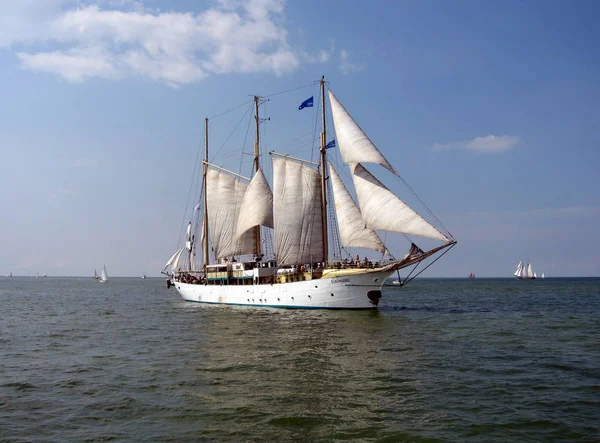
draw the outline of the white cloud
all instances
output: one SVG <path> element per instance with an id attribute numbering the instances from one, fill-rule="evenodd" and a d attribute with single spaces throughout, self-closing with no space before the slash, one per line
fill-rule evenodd
<path id="1" fill-rule="evenodd" d="M 363 69 L 363 65 L 357 65 L 350 62 L 349 59 L 350 55 L 345 49 L 341 49 L 340 54 L 340 69 L 343 75 L 347 75 L 352 72 L 359 71 Z"/>
<path id="2" fill-rule="evenodd" d="M 472 140 L 444 144 L 434 143 L 433 150 L 462 149 L 484 152 L 501 152 L 512 148 L 518 144 L 521 140 L 518 136 L 509 136 L 505 135 L 503 136 L 489 135 L 482 137 L 477 137 Z"/>
<path id="3" fill-rule="evenodd" d="M 5 23 L 0 28 L 0 46 L 15 49 L 22 66 L 32 70 L 54 73 L 72 82 L 80 82 L 92 77 L 115 79 L 138 75 L 166 83 L 174 87 L 198 81 L 209 75 L 228 73 L 270 72 L 280 75 L 297 69 L 302 62 L 323 63 L 329 60 L 329 51 L 321 50 L 312 55 L 293 47 L 288 41 L 288 33 L 284 25 L 284 0 L 222 0 L 213 7 L 198 13 L 184 12 L 164 12 L 145 9 L 141 2 L 132 0 L 77 1 L 71 0 L 51 0 L 41 9 L 35 8 L 37 2 L 24 0 L 19 6 L 0 4 L 0 13 Z"/>

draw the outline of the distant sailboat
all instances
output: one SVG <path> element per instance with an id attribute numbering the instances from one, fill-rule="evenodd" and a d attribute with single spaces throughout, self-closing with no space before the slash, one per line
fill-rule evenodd
<path id="1" fill-rule="evenodd" d="M 146 279 L 148 277 L 144 274 L 143 273 L 142 279 Z"/>
<path id="2" fill-rule="evenodd" d="M 541 278 L 544 279 L 545 277 L 545 276 L 543 272 L 542 271 Z"/>
<path id="3" fill-rule="evenodd" d="M 474 273 L 470 273 L 468 277 L 470 278 L 468 279 L 473 279 L 475 278 L 475 274 Z"/>
<path id="4" fill-rule="evenodd" d="M 521 280 L 536 279 L 537 277 L 535 272 L 533 271 L 531 263 L 529 263 L 526 265 L 523 264 L 523 261 L 520 261 L 514 274 L 517 278 Z"/>
<path id="5" fill-rule="evenodd" d="M 93 278 L 94 280 L 98 280 L 99 278 L 98 274 L 97 273 L 96 269 L 95 268 Z"/>
<path id="6" fill-rule="evenodd" d="M 99 282 L 106 282 L 108 280 L 107 271 L 106 273 L 106 268 L 107 267 L 103 266 L 100 278 L 99 279 L 98 278 Z"/>

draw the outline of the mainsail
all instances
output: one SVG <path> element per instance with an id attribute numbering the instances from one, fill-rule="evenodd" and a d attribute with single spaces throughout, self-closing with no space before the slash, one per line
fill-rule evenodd
<path id="1" fill-rule="evenodd" d="M 384 253 L 386 249 L 385 246 L 377 234 L 371 229 L 366 227 L 360 211 L 344 184 L 331 164 L 329 164 L 329 169 L 339 230 L 341 244 L 346 247 L 356 247 L 365 248 L 378 251 Z"/>
<path id="2" fill-rule="evenodd" d="M 248 186 L 242 201 L 239 212 L 237 228 L 237 236 L 238 238 L 250 229 L 256 226 L 264 226 L 274 228 L 273 219 L 273 195 L 268 183 L 261 169 L 258 169 Z"/>
<path id="3" fill-rule="evenodd" d="M 377 163 L 396 174 L 395 170 L 383 155 L 363 131 L 337 99 L 331 90 L 329 90 L 330 103 L 338 145 L 344 162 L 351 165 L 359 163 Z"/>
<path id="4" fill-rule="evenodd" d="M 352 175 L 362 215 L 366 226 L 375 230 L 382 230 L 422 236 L 448 242 L 450 240 L 389 190 L 376 178 L 360 164 L 357 164 L 353 170 Z"/>
<path id="5" fill-rule="evenodd" d="M 225 257 L 242 254 L 256 254 L 256 232 L 251 230 L 238 237 L 236 236 L 238 216 L 241 204 L 248 185 L 225 173 L 209 168 L 207 172 L 207 187 L 206 196 L 207 200 L 209 229 L 215 258 L 219 259 Z"/>
<path id="6" fill-rule="evenodd" d="M 318 171 L 301 163 L 285 158 L 273 156 L 273 215 L 275 235 L 275 243 L 277 263 L 281 266 L 320 262 L 325 261 L 322 239 L 321 199 L 320 186 L 321 175 Z"/>

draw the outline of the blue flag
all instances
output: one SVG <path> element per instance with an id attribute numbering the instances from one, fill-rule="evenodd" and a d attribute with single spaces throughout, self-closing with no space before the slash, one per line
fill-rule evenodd
<path id="1" fill-rule="evenodd" d="M 336 143 L 335 139 L 326 144 L 325 149 L 333 148 L 336 147 Z"/>
<path id="2" fill-rule="evenodd" d="M 311 96 L 311 97 L 302 102 L 298 109 L 301 110 L 306 107 L 313 107 L 313 97 L 315 96 Z"/>

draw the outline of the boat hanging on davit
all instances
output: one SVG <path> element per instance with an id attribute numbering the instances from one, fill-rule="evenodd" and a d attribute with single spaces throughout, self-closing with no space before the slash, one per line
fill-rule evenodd
<path id="1" fill-rule="evenodd" d="M 185 244 L 173 254 L 163 271 L 185 300 L 197 302 L 291 308 L 372 309 L 378 306 L 385 280 L 397 273 L 400 285 L 407 283 L 455 245 L 456 241 L 426 207 L 434 221 L 427 220 L 381 182 L 364 164 L 376 163 L 388 171 L 382 171 L 404 184 L 399 174 L 353 119 L 330 89 L 327 94 L 336 138 L 328 142 L 326 123 L 326 81 L 320 79 L 321 127 L 318 163 L 280 153 L 269 152 L 272 164 L 272 181 L 268 181 L 261 163 L 259 105 L 263 103 L 262 97 L 254 96 L 255 142 L 251 177 L 245 177 L 209 162 L 208 119 L 205 119 L 205 137 L 201 197 L 195 208 L 198 216 L 187 224 Z M 402 234 L 409 242 L 401 259 L 393 256 L 382 239 L 385 232 Z M 382 254 L 378 260 L 361 259 L 349 253 L 350 248 L 366 249 Z M 344 164 L 336 170 L 328 158 L 333 148 L 338 149 Z M 431 248 L 421 249 L 413 236 L 430 239 L 435 243 Z M 339 171 L 342 167 L 353 183 L 354 199 L 351 185 L 345 184 Z M 313 106 L 312 97 L 301 104 L 300 109 Z M 407 268 L 404 279 L 400 278 L 399 270 Z"/>

